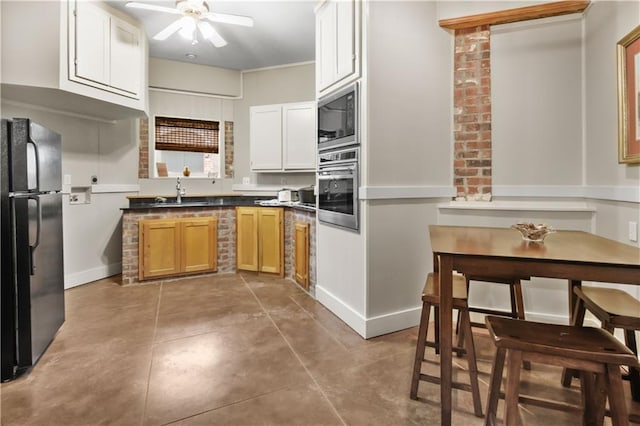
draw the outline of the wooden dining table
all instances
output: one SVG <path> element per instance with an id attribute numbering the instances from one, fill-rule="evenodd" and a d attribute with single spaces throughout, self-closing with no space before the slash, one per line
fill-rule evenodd
<path id="1" fill-rule="evenodd" d="M 531 277 L 555 278 L 568 280 L 569 316 L 576 302 L 572 287 L 581 285 L 583 281 L 640 285 L 640 248 L 625 244 L 582 231 L 568 231 L 560 230 L 547 236 L 543 243 L 529 242 L 523 240 L 518 230 L 508 228 L 430 225 L 429 230 L 435 272 L 439 272 L 440 284 L 439 334 L 441 381 L 441 425 L 451 425 L 452 393 L 452 271 L 468 275 L 520 277 L 524 279 Z"/>

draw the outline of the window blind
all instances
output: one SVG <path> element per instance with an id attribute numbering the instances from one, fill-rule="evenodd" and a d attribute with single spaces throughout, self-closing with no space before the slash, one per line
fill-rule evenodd
<path id="1" fill-rule="evenodd" d="M 155 149 L 160 150 L 183 151 L 207 153 L 219 153 L 219 123 L 215 121 L 200 120 L 166 117 L 155 117 Z"/>

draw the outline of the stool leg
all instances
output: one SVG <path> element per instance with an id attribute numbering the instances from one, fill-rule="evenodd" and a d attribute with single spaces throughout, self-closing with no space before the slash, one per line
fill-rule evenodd
<path id="1" fill-rule="evenodd" d="M 637 368 L 633 367 L 629 367 L 629 376 L 630 386 L 632 398 L 635 401 L 640 401 L 640 373 Z M 625 343 L 628 348 L 637 356 L 638 355 L 635 334 L 635 330 L 630 330 L 626 329 L 625 332 Z"/>
<path id="2" fill-rule="evenodd" d="M 458 324 L 455 326 L 460 329 L 457 332 L 457 346 L 461 348 L 465 348 L 465 344 L 467 331 L 466 327 L 462 327 L 462 319 L 463 315 L 461 310 L 458 310 Z M 463 352 L 457 352 L 457 357 L 462 357 Z M 470 319 L 469 317 L 469 331 L 471 330 Z M 467 311 L 466 315 L 469 316 L 469 312 Z"/>
<path id="3" fill-rule="evenodd" d="M 505 426 L 516 426 L 518 418 L 518 409 L 519 389 L 520 375 L 522 359 L 522 352 L 515 350 L 509 350 L 507 358 L 507 378 L 505 390 L 505 413 L 504 422 Z"/>
<path id="4" fill-rule="evenodd" d="M 495 425 L 497 408 L 501 384 L 506 350 L 502 348 L 498 348 L 493 361 L 492 372 L 487 403 L 487 414 L 485 418 L 485 426 L 490 426 Z"/>
<path id="5" fill-rule="evenodd" d="M 428 329 L 431 305 L 423 301 L 423 303 L 417 343 L 411 387 L 410 394 L 410 398 L 416 400 L 421 371 L 422 363 L 424 359 L 425 347 Z"/>
<path id="6" fill-rule="evenodd" d="M 582 299 L 578 298 L 574 310 L 572 321 L 572 326 L 577 326 L 581 327 L 583 325 L 586 308 Z M 577 376 L 577 371 L 573 369 L 568 368 L 564 368 L 561 381 L 563 387 L 570 387 L 573 377 Z"/>
<path id="7" fill-rule="evenodd" d="M 481 400 L 478 382 L 477 364 L 476 360 L 475 349 L 472 333 L 470 319 L 468 310 L 460 310 L 461 325 L 460 329 L 465 335 L 468 367 L 470 379 L 470 382 L 474 407 L 474 412 L 477 417 L 483 417 Z"/>
<path id="8" fill-rule="evenodd" d="M 434 306 L 434 321 L 435 329 L 434 327 L 435 343 L 435 353 L 438 355 L 440 352 L 439 345 L 440 341 L 439 339 L 440 335 L 439 330 L 439 308 L 438 306 Z"/>
<path id="9" fill-rule="evenodd" d="M 613 426 L 627 426 L 629 421 L 627 411 L 619 366 L 614 364 L 608 364 L 606 368 L 607 370 L 607 390 L 612 421 Z"/>
<path id="10" fill-rule="evenodd" d="M 594 373 L 582 371 L 580 375 L 582 403 L 583 411 L 583 425 L 588 426 L 599 426 L 603 424 L 605 412 L 606 395 L 605 388 L 605 375 L 602 373 Z"/>

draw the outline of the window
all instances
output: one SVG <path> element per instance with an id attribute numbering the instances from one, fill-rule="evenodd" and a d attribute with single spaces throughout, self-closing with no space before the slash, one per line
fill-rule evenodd
<path id="1" fill-rule="evenodd" d="M 192 177 L 220 177 L 219 122 L 213 121 L 156 116 L 155 121 L 155 163 L 165 163 L 168 176 L 179 176 L 183 174 L 183 170 L 188 167 Z"/>

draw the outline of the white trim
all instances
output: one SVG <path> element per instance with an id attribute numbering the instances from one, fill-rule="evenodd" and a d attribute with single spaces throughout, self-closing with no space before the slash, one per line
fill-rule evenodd
<path id="1" fill-rule="evenodd" d="M 65 274 L 64 283 L 64 288 L 67 289 L 101 279 L 121 273 L 122 269 L 121 262 L 111 264 L 73 273 Z"/>
<path id="2" fill-rule="evenodd" d="M 154 86 L 149 86 L 149 91 L 161 92 L 166 93 L 193 96 L 212 98 L 231 99 L 231 100 L 242 99 L 243 85 L 241 81 L 240 95 L 229 95 L 217 94 L 202 92 L 184 90 L 165 88 Z"/>
<path id="3" fill-rule="evenodd" d="M 528 186 L 524 185 L 520 186 L 514 185 L 492 185 L 492 192 L 493 196 L 528 197 L 583 197 L 585 192 L 583 185 L 549 185 L 545 186 L 537 185 Z"/>
<path id="4" fill-rule="evenodd" d="M 549 211 L 572 212 L 595 212 L 595 208 L 588 206 L 586 202 L 530 201 L 505 201 L 500 200 L 496 201 L 453 201 L 437 205 L 438 209 L 485 210 L 523 211 Z"/>
<path id="5" fill-rule="evenodd" d="M 91 185 L 91 193 L 124 193 L 139 192 L 140 188 L 139 184 L 100 184 L 96 185 Z"/>
<path id="6" fill-rule="evenodd" d="M 1 102 L 7 105 L 36 110 L 71 117 L 85 119 L 108 124 L 115 124 L 118 120 L 110 120 L 89 115 L 81 114 L 73 112 L 52 108 L 47 107 L 39 105 L 21 102 L 3 98 Z"/>
<path id="7" fill-rule="evenodd" d="M 425 198 L 434 198 L 453 197 L 456 195 L 454 186 L 363 186 L 359 188 L 359 196 L 360 200 L 387 199 Z"/>
<path id="8" fill-rule="evenodd" d="M 313 61 L 306 61 L 295 63 L 271 66 L 260 68 L 258 68 L 242 70 L 241 73 L 242 74 L 253 72 L 257 72 L 269 70 L 279 69 L 293 67 L 306 65 L 315 64 L 315 60 L 311 60 Z"/>
<path id="9" fill-rule="evenodd" d="M 350 327 L 364 338 L 366 338 L 367 322 L 365 318 L 351 307 L 347 305 L 330 292 L 322 287 L 316 284 L 316 299 L 336 315 Z"/>
<path id="10" fill-rule="evenodd" d="M 585 186 L 585 198 L 616 201 L 640 203 L 640 187 L 626 186 Z"/>
<path id="11" fill-rule="evenodd" d="M 366 320 L 366 333 L 365 338 L 370 338 L 416 326 L 420 323 L 420 319 L 422 306 L 413 308 L 373 317 Z"/>

